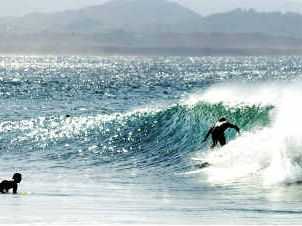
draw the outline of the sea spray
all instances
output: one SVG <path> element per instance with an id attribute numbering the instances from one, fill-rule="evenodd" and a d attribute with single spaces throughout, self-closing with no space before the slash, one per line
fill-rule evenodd
<path id="1" fill-rule="evenodd" d="M 271 164 L 264 174 L 265 180 L 268 184 L 281 183 L 294 183 L 302 180 L 302 123 L 301 119 L 302 111 L 302 107 L 300 103 L 302 92 L 300 88 L 302 83 L 298 82 L 297 84 L 293 84 L 286 86 L 280 91 L 282 95 L 279 102 L 276 115 L 272 129 L 274 140 L 272 158 Z"/>

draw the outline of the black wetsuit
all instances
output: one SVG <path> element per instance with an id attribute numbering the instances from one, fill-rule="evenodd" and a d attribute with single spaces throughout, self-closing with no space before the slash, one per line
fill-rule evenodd
<path id="1" fill-rule="evenodd" d="M 226 141 L 224 133 L 226 129 L 230 128 L 237 129 L 235 130 L 239 133 L 240 131 L 238 126 L 232 124 L 227 121 L 218 121 L 215 126 L 211 127 L 208 132 L 205 138 L 204 139 L 205 142 L 210 134 L 211 134 L 213 143 L 210 148 L 213 148 L 217 145 L 218 141 L 221 146 L 222 146 L 226 144 Z"/>
<path id="2" fill-rule="evenodd" d="M 13 193 L 15 194 L 17 193 L 18 185 L 14 180 L 5 180 L 1 182 L 0 185 L 0 192 L 3 193 L 9 193 L 7 192 L 11 189 L 13 189 Z"/>

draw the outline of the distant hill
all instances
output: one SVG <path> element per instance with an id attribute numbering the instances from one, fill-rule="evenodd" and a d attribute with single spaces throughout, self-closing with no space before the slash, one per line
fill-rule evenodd
<path id="1" fill-rule="evenodd" d="M 200 15 L 188 9 L 183 7 L 176 3 L 165 0 L 113 0 L 102 5 L 71 11 L 67 11 L 49 14 L 30 14 L 21 18 L 12 18 L 4 22 L 0 23 L 0 32 L 8 31 L 11 33 L 32 33 L 51 32 L 49 33 L 60 32 L 97 33 L 123 30 L 128 32 L 147 33 L 172 32 L 182 33 L 185 32 L 193 32 L 201 26 L 201 19 Z"/>
<path id="2" fill-rule="evenodd" d="M 254 10 L 243 10 L 239 9 L 224 13 L 216 14 L 206 17 L 202 17 L 198 14 L 176 3 L 165 0 L 113 0 L 104 4 L 79 10 L 67 11 L 48 14 L 30 14 L 23 17 L 15 18 L 4 18 L 0 19 L 0 33 L 7 33 L 30 34 L 43 32 L 54 33 L 65 33 L 69 32 L 82 33 L 100 33 L 116 31 L 122 31 L 132 33 L 140 33 L 144 34 L 169 32 L 178 33 L 192 33 L 197 32 L 218 33 L 262 33 L 270 35 L 294 37 L 302 37 L 302 15 L 295 13 L 283 13 L 277 12 L 265 13 L 257 12 Z"/>
<path id="3" fill-rule="evenodd" d="M 236 10 L 204 17 L 176 3 L 165 0 L 113 0 L 102 5 L 76 10 L 45 14 L 31 14 L 17 18 L 0 18 L 0 53 L 46 53 L 97 54 L 101 53 L 152 54 L 197 55 L 226 54 L 298 54 L 302 53 L 302 15 L 293 13 L 260 13 L 253 10 Z"/>
<path id="4" fill-rule="evenodd" d="M 216 14 L 203 18 L 203 22 L 202 29 L 203 32 L 210 32 L 233 33 L 261 33 L 278 36 L 302 37 L 302 15 L 295 13 L 283 13 L 277 12 L 265 13 L 257 12 L 254 10 L 244 10 L 239 9 L 224 13 Z"/>

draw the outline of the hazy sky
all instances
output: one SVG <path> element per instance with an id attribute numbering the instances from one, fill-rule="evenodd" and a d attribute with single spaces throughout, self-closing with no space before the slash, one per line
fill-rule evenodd
<path id="1" fill-rule="evenodd" d="M 203 15 L 207 15 L 213 13 L 226 11 L 231 10 L 235 8 L 254 8 L 263 11 L 297 11 L 302 13 L 302 0 L 173 0 L 193 9 Z M 75 9 L 91 5 L 102 4 L 109 0 L 0 0 L 0 16 L 18 16 L 26 14 L 32 12 L 47 12 L 60 11 L 68 9 Z"/>

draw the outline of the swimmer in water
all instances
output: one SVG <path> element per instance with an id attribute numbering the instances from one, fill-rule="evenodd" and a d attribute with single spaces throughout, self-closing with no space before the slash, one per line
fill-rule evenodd
<path id="1" fill-rule="evenodd" d="M 22 179 L 22 175 L 19 173 L 15 173 L 12 178 L 12 180 L 5 180 L 0 183 L 0 192 L 3 193 L 8 193 L 10 189 L 13 189 L 13 194 L 17 194 L 18 187 L 18 183 L 20 183 Z"/>

